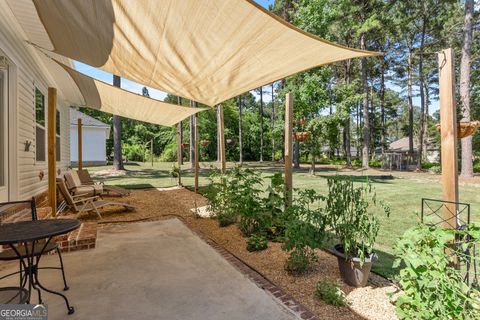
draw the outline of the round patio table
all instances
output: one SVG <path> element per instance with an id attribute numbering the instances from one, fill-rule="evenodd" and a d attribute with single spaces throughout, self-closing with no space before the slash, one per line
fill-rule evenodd
<path id="1" fill-rule="evenodd" d="M 40 283 L 38 275 L 38 265 L 41 257 L 53 237 L 67 233 L 80 227 L 80 221 L 73 219 L 53 219 L 51 220 L 44 220 L 24 221 L 6 224 L 0 226 L 0 245 L 7 245 L 11 247 L 17 255 L 26 274 L 27 281 L 21 283 L 21 287 L 9 287 L 8 292 L 17 289 L 19 294 L 23 296 L 21 293 L 26 292 L 25 301 L 18 301 L 21 303 L 25 302 L 30 303 L 32 288 L 36 290 L 38 294 L 39 303 L 42 304 L 41 289 L 47 292 L 61 296 L 65 301 L 68 310 L 68 314 L 74 313 L 74 308 L 70 305 L 66 296 L 60 293 L 46 288 Z M 20 253 L 18 249 L 15 245 L 23 245 L 25 252 Z M 38 254 L 38 247 L 42 248 Z M 28 288 L 25 287 L 28 281 Z M 37 245 L 37 253 L 35 248 Z M 0 288 L 1 293 L 3 288 Z"/>

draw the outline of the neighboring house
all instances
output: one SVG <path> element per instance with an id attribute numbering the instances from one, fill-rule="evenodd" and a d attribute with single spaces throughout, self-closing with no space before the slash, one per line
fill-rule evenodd
<path id="1" fill-rule="evenodd" d="M 403 170 L 412 169 L 416 167 L 416 160 L 418 156 L 418 144 L 415 138 L 413 144 L 414 153 L 412 156 L 409 151 L 409 137 L 405 137 L 392 142 L 391 142 L 387 151 L 384 156 L 384 159 L 382 167 L 385 169 L 399 170 Z M 439 148 L 432 139 L 428 139 L 426 147 L 426 155 L 424 155 L 427 161 L 435 163 L 440 161 L 440 152 Z"/>
<path id="2" fill-rule="evenodd" d="M 38 44 L 45 45 L 48 37 L 41 38 L 42 31 L 31 27 L 39 20 L 32 2 L 0 1 L 0 202 L 27 199 L 34 196 L 44 200 L 47 193 L 48 168 L 47 163 L 47 129 L 49 125 L 47 117 L 48 101 L 48 87 L 57 88 L 57 121 L 56 125 L 57 131 L 57 177 L 70 166 L 70 101 L 77 99 L 80 93 L 74 84 L 58 66 L 39 51 L 26 42 L 27 34 L 39 34 Z M 62 58 L 62 62 L 72 65 L 69 60 Z"/>
<path id="3" fill-rule="evenodd" d="M 94 118 L 72 108 L 70 111 L 70 158 L 72 166 L 78 166 L 78 119 L 82 119 L 82 155 L 83 165 L 87 166 L 90 165 L 106 165 L 107 161 L 106 148 L 106 141 L 110 135 L 110 126 Z"/>

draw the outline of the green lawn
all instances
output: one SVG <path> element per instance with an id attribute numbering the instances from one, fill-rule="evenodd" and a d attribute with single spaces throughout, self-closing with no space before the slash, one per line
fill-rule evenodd
<path id="1" fill-rule="evenodd" d="M 362 175 L 369 175 L 377 194 L 377 198 L 389 204 L 391 208 L 391 214 L 388 219 L 378 210 L 378 215 L 381 221 L 381 227 L 377 242 L 376 250 L 379 254 L 380 260 L 374 267 L 375 271 L 388 277 L 394 276 L 395 272 L 391 267 L 393 261 L 392 248 L 398 237 L 402 235 L 404 231 L 420 220 L 418 215 L 421 209 L 421 198 L 428 198 L 441 199 L 441 185 L 439 176 L 423 173 L 385 172 L 377 170 L 362 171 L 358 170 L 343 170 L 333 167 L 319 166 L 315 176 L 310 175 L 305 168 L 294 173 L 293 179 L 295 188 L 312 188 L 324 194 L 327 190 L 326 178 L 333 175 L 350 176 L 360 181 L 364 179 Z M 117 177 L 109 177 L 104 174 L 106 170 L 112 167 L 89 167 L 90 172 L 95 172 L 109 184 L 119 185 L 129 188 L 164 187 L 176 185 L 176 179 L 170 178 L 170 173 L 173 163 L 154 163 L 153 167 L 149 164 L 135 163 L 126 166 L 129 175 Z M 460 186 L 460 201 L 471 204 L 472 215 L 472 221 L 480 222 L 480 181 Z M 257 168 L 265 175 L 275 171 L 282 171 L 283 167 L 279 164 L 267 163 L 262 164 L 256 163 L 247 163 L 248 166 Z M 182 168 L 183 184 L 188 187 L 193 186 L 193 174 L 190 170 L 187 162 Z M 201 163 L 200 186 L 206 186 L 208 182 L 207 178 L 209 169 L 214 163 Z M 394 175 L 392 179 L 384 179 L 380 176 L 390 175 Z"/>

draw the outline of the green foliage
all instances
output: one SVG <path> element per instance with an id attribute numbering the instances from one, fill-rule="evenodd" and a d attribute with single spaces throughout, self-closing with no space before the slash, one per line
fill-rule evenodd
<path id="1" fill-rule="evenodd" d="M 144 148 L 140 145 L 131 145 L 127 143 L 124 143 L 122 147 L 123 147 L 123 154 L 128 160 L 133 161 L 143 161 L 145 156 L 145 148 Z"/>
<path id="2" fill-rule="evenodd" d="M 345 294 L 341 289 L 338 283 L 334 281 L 326 280 L 322 280 L 324 281 L 319 281 L 316 285 L 314 294 L 316 298 L 325 302 L 328 304 L 333 305 L 338 307 L 342 307 L 347 306 L 348 303 L 346 299 Z"/>
<path id="3" fill-rule="evenodd" d="M 479 173 L 480 173 L 480 160 L 476 160 L 474 163 L 474 167 L 473 168 L 474 172 Z"/>
<path id="4" fill-rule="evenodd" d="M 430 167 L 429 171 L 430 171 L 436 174 L 440 174 L 441 172 L 441 166 L 439 165 L 434 165 Z"/>
<path id="5" fill-rule="evenodd" d="M 207 194 L 212 210 L 216 214 L 220 224 L 224 226 L 238 221 L 238 226 L 242 233 L 247 236 L 254 234 L 263 234 L 272 238 L 282 235 L 284 227 L 284 219 L 283 180 L 281 174 L 275 174 L 269 177 L 270 181 L 270 185 L 266 188 L 266 196 L 263 196 L 265 190 L 264 183 L 260 173 L 251 169 L 237 167 L 225 173 L 215 171 L 210 175 L 211 186 Z"/>
<path id="6" fill-rule="evenodd" d="M 177 157 L 177 148 L 176 143 L 169 143 L 169 144 L 165 146 L 164 150 L 161 155 L 159 159 L 160 161 L 167 162 L 171 162 L 176 161 Z"/>
<path id="7" fill-rule="evenodd" d="M 439 166 L 439 163 L 434 163 L 426 161 L 422 161 L 422 164 L 421 165 L 423 169 L 431 169 L 432 167 Z"/>
<path id="8" fill-rule="evenodd" d="M 250 236 L 250 237 L 247 241 L 247 250 L 250 252 L 259 251 L 267 249 L 268 245 L 268 240 L 265 236 L 261 235 L 257 235 L 255 234 Z"/>
<path id="9" fill-rule="evenodd" d="M 369 160 L 369 166 L 372 168 L 380 168 L 382 165 L 382 161 L 378 159 L 372 159 L 374 160 Z"/>
<path id="10" fill-rule="evenodd" d="M 331 227 L 334 234 L 340 241 L 343 247 L 344 253 L 347 258 L 358 257 L 363 262 L 367 256 L 372 254 L 375 241 L 379 231 L 379 220 L 372 212 L 370 205 L 376 206 L 377 203 L 376 196 L 369 181 L 359 186 L 355 186 L 353 180 L 349 179 L 341 179 L 337 176 L 336 178 L 331 178 L 327 179 L 328 189 L 328 195 L 326 199 L 325 218 Z M 384 204 L 380 203 L 387 216 L 390 214 L 390 208 Z"/>
<path id="11" fill-rule="evenodd" d="M 292 274 L 298 275 L 303 274 L 310 270 L 312 264 L 318 261 L 318 258 L 314 251 L 308 247 L 302 248 L 297 248 L 292 251 L 289 256 L 285 264 L 285 270 Z"/>
<path id="12" fill-rule="evenodd" d="M 397 259 L 393 267 L 404 266 L 397 279 L 403 290 L 402 294 L 395 301 L 397 313 L 400 319 L 478 319 L 480 312 L 480 292 L 477 287 L 470 287 L 465 284 L 460 270 L 455 268 L 455 255 L 461 261 L 467 258 L 464 253 L 475 245 L 479 246 L 480 234 L 480 227 L 471 224 L 466 230 L 443 229 L 435 226 L 417 225 L 406 231 L 394 248 Z M 457 241 L 467 239 L 467 236 L 475 240 L 462 242 L 456 246 L 452 245 Z"/>

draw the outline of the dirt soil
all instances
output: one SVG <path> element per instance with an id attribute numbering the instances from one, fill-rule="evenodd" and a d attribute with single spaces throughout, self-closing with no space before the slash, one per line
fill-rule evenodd
<path id="1" fill-rule="evenodd" d="M 130 221 L 167 219 L 176 216 L 180 218 L 192 229 L 203 234 L 222 246 L 293 296 L 297 301 L 301 303 L 322 319 L 396 319 L 394 308 L 389 302 L 385 292 L 390 291 L 392 287 L 390 282 L 376 275 L 372 275 L 369 285 L 365 288 L 355 289 L 343 283 L 340 279 L 336 258 L 327 252 L 317 250 L 319 261 L 308 274 L 301 276 L 293 276 L 284 271 L 284 264 L 288 256 L 281 248 L 281 244 L 270 242 L 267 250 L 251 253 L 246 250 L 246 240 L 235 225 L 220 229 L 216 220 L 195 217 L 190 209 L 207 205 L 206 199 L 202 196 L 183 188 L 133 190 L 130 196 L 123 198 L 109 198 L 107 200 L 127 202 L 136 206 L 136 210 L 132 212 L 123 212 L 117 207 L 101 211 L 103 219 L 97 220 L 95 214 L 83 214 L 79 218 L 84 221 L 98 221 L 100 229 L 106 224 L 115 223 L 125 223 Z M 317 282 L 326 279 L 338 281 L 350 302 L 350 308 L 342 307 L 334 307 L 314 298 L 313 292 Z"/>

